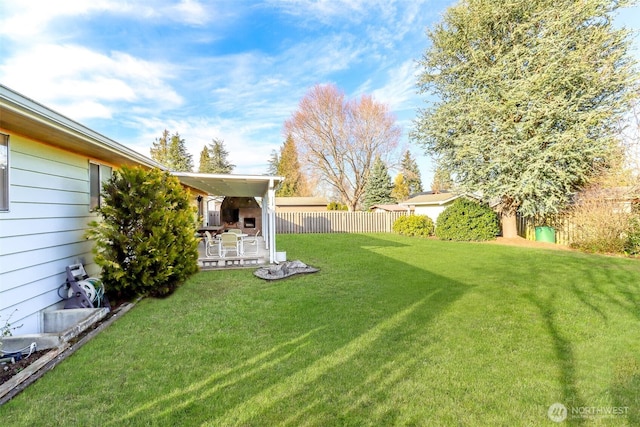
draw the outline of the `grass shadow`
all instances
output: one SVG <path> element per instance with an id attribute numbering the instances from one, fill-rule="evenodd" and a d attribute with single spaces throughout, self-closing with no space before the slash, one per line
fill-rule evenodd
<path id="1" fill-rule="evenodd" d="M 635 356 L 628 356 L 620 359 L 615 366 L 614 377 L 610 391 L 620 417 L 623 417 L 628 425 L 640 425 L 640 360 Z"/>
<path id="2" fill-rule="evenodd" d="M 556 318 L 555 300 L 558 296 L 552 293 L 550 296 L 544 299 L 533 294 L 528 294 L 526 297 L 539 311 L 543 319 L 548 335 L 551 340 L 557 363 L 560 384 L 562 389 L 562 396 L 559 402 L 569 408 L 572 407 L 580 408 L 586 406 L 580 395 L 578 384 L 578 376 L 576 372 L 576 360 L 571 340 L 565 338 L 559 327 Z M 575 420 L 575 424 L 583 424 L 585 420 L 579 418 Z"/>
<path id="3" fill-rule="evenodd" d="M 396 235 L 279 235 L 278 247 L 286 250 L 289 257 L 320 268 L 320 272 L 268 283 L 252 275 L 252 270 L 202 271 L 169 298 L 143 300 L 136 308 L 0 411 L 6 424 L 33 425 L 46 418 L 50 424 L 105 425 L 422 425 L 429 423 L 444 425 L 536 425 L 549 421 L 545 410 L 558 399 L 566 405 L 591 405 L 603 382 L 611 398 L 622 406 L 637 406 L 638 365 L 632 333 L 626 331 L 627 359 L 619 358 L 616 381 L 598 380 L 596 388 L 585 385 L 585 353 L 603 344 L 616 345 L 615 339 L 601 339 L 607 327 L 625 325 L 638 300 L 625 301 L 625 293 L 634 290 L 626 281 L 639 277 L 635 270 L 621 276 L 613 268 L 605 275 L 588 270 L 590 264 L 573 256 L 542 251 L 404 238 Z M 618 357 L 606 348 L 586 363 L 603 375 L 597 356 Z M 589 299 L 590 289 L 582 283 L 594 281 L 604 296 L 597 301 Z M 618 289 L 602 283 L 618 280 L 625 282 Z M 595 333 L 577 322 L 594 322 Z"/>
<path id="4" fill-rule="evenodd" d="M 111 425 L 144 421 L 168 425 L 188 413 L 189 423 L 211 425 L 260 425 L 277 423 L 284 425 L 320 425 L 349 423 L 382 424 L 397 422 L 398 415 L 391 406 L 382 410 L 379 403 L 387 388 L 404 379 L 418 362 L 414 357 L 418 345 L 428 345 L 421 338 L 431 319 L 464 294 L 465 285 L 373 252 L 372 248 L 394 248 L 402 245 L 368 236 L 350 235 L 341 245 L 346 252 L 337 252 L 335 242 L 313 243 L 314 254 L 287 247 L 290 257 L 320 267 L 320 272 L 275 282 L 252 281 L 234 292 L 224 294 L 224 299 L 235 298 L 236 309 L 251 304 L 254 309 L 238 322 L 234 347 L 244 349 L 236 354 L 236 358 L 219 364 L 229 366 L 211 373 L 200 381 L 175 387 L 162 396 L 152 396 L 111 421 Z M 189 292 L 188 285 L 176 297 Z M 327 255 L 315 259 L 316 251 Z M 376 406 L 379 413 L 371 413 L 371 406 Z M 200 273 L 210 276 L 218 272 Z"/>

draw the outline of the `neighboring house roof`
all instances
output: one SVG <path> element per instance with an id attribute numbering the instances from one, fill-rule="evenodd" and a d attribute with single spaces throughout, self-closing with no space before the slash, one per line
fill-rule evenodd
<path id="1" fill-rule="evenodd" d="M 326 198 L 322 197 L 276 197 L 275 202 L 276 206 L 327 206 L 328 202 Z"/>
<path id="2" fill-rule="evenodd" d="M 373 210 L 377 209 L 392 212 L 406 212 L 407 210 L 407 206 L 398 204 L 380 204 L 376 205 L 372 205 L 369 210 Z"/>
<path id="3" fill-rule="evenodd" d="M 426 193 L 422 193 L 414 196 L 400 203 L 400 205 L 408 206 L 411 205 L 443 205 L 447 203 L 456 199 L 461 196 L 460 194 L 450 193 L 433 193 L 430 192 Z"/>
<path id="4" fill-rule="evenodd" d="M 139 165 L 155 168 L 166 169 L 161 165 L 149 158 L 110 139 L 10 89 L 0 84 L 0 127 L 35 140 L 92 158 L 116 164 Z"/>

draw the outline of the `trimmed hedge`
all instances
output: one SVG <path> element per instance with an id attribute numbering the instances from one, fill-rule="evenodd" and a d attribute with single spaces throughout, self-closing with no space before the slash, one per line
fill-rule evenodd
<path id="1" fill-rule="evenodd" d="M 410 215 L 408 216 L 402 216 L 395 221 L 393 225 L 393 231 L 399 234 L 409 236 L 428 237 L 434 234 L 434 225 L 432 220 L 430 217 L 423 215 Z"/>
<path id="2" fill-rule="evenodd" d="M 494 239 L 500 233 L 500 227 L 498 215 L 491 209 L 487 206 L 476 201 L 461 197 L 456 200 L 438 216 L 435 234 L 440 240 L 469 241 L 482 241 Z"/>

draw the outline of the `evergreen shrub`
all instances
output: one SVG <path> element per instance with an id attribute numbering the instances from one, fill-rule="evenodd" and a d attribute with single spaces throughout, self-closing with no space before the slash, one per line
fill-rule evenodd
<path id="1" fill-rule="evenodd" d="M 408 236 L 427 237 L 433 235 L 434 229 L 434 225 L 432 220 L 430 217 L 423 215 L 410 215 L 406 216 L 402 216 L 395 221 L 393 225 L 393 231 L 399 234 Z"/>
<path id="2" fill-rule="evenodd" d="M 348 206 L 339 202 L 331 201 L 333 202 L 328 203 L 327 208 L 328 211 L 348 211 Z"/>
<path id="3" fill-rule="evenodd" d="M 136 167 L 124 167 L 112 176 L 102 187 L 102 205 L 97 210 L 102 220 L 91 222 L 87 237 L 95 240 L 94 260 L 102 269 L 102 280 L 105 285 L 107 295 L 114 300 L 127 300 L 141 295 L 160 296 L 169 295 L 192 274 L 197 271 L 198 242 L 195 236 L 196 226 L 196 211 L 190 204 L 189 196 L 176 177 L 158 169 L 147 170 Z"/>
<path id="4" fill-rule="evenodd" d="M 482 241 L 494 239 L 500 231 L 500 226 L 497 214 L 489 207 L 476 201 L 461 197 L 454 201 L 452 205 L 448 207 L 438 216 L 435 233 L 438 238 L 442 240 L 467 241 Z"/>

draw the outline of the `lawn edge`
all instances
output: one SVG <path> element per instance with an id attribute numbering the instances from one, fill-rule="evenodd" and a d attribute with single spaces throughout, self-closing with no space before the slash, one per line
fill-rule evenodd
<path id="1" fill-rule="evenodd" d="M 51 350 L 21 372 L 5 383 L 0 388 L 0 406 L 6 403 L 44 375 L 58 364 L 74 353 L 81 347 L 88 342 L 136 305 L 134 303 L 125 303 L 116 309 L 111 317 L 85 336 L 75 343 L 71 344 L 67 342 L 60 346 Z"/>

